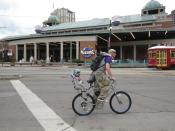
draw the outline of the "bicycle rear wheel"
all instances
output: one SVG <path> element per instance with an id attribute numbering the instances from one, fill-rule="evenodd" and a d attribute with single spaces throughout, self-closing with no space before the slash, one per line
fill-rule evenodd
<path id="1" fill-rule="evenodd" d="M 120 91 L 115 93 L 111 96 L 110 100 L 110 104 L 109 102 L 110 106 L 111 110 L 112 108 L 112 111 L 118 114 L 122 114 L 127 112 L 130 108 L 132 103 L 131 98 L 126 92 Z"/>
<path id="2" fill-rule="evenodd" d="M 86 94 L 85 96 L 81 93 L 77 95 L 76 95 L 73 100 L 72 103 L 72 108 L 74 112 L 80 116 L 84 116 L 88 115 L 94 110 L 95 106 L 95 101 L 91 95 L 90 94 Z"/>

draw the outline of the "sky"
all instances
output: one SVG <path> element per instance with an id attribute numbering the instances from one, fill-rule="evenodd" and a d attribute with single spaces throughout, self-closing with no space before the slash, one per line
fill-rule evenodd
<path id="1" fill-rule="evenodd" d="M 54 9 L 65 7 L 74 12 L 75 12 L 76 17 L 76 21 L 91 20 L 89 19 L 98 18 L 111 18 L 114 16 L 121 16 L 139 14 L 141 13 L 141 9 L 151 0 L 95 0 L 0 0 L 0 38 L 3 38 L 8 36 L 21 35 L 33 34 L 36 26 L 38 25 L 42 26 L 42 22 L 46 20 L 47 20 L 50 15 L 50 13 L 54 11 Z M 175 10 L 174 1 L 175 0 L 158 0 L 159 2 L 165 6 L 166 6 L 166 13 L 170 14 L 172 10 Z"/>

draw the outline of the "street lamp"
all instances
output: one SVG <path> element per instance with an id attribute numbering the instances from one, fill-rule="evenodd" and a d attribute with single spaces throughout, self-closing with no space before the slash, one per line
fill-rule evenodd
<path id="1" fill-rule="evenodd" d="M 108 51 L 110 49 L 111 45 L 111 33 L 112 27 L 111 20 L 110 18 L 109 31 L 108 44 Z"/>
<path id="2" fill-rule="evenodd" d="M 109 31 L 108 44 L 108 51 L 110 49 L 111 45 L 111 38 L 112 30 L 112 26 L 118 26 L 120 23 L 120 21 L 114 21 L 112 22 L 111 18 L 110 20 L 109 27 Z"/>

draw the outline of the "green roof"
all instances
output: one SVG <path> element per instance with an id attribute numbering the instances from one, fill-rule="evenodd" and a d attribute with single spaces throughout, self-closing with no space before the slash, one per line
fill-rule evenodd
<path id="1" fill-rule="evenodd" d="M 108 18 L 105 18 L 101 19 L 95 19 L 84 21 L 75 22 L 67 23 L 62 23 L 58 25 L 51 26 L 43 28 L 43 31 L 56 30 L 63 30 L 68 29 L 83 28 L 91 27 L 100 26 L 104 26 L 109 25 L 110 21 Z"/>
<path id="2" fill-rule="evenodd" d="M 43 31 L 49 31 L 58 30 L 75 29 L 79 28 L 79 29 L 83 28 L 94 27 L 106 26 L 109 25 L 110 21 L 110 19 L 108 18 L 105 18 L 101 19 L 95 19 L 84 21 L 75 22 L 69 23 L 63 23 L 56 25 L 45 27 L 44 26 Z M 156 20 L 156 17 L 152 15 L 146 16 L 142 16 L 138 14 L 139 15 L 135 15 L 123 16 L 119 17 L 116 19 L 120 21 L 120 23 L 134 23 L 139 22 L 152 21 Z"/>
<path id="3" fill-rule="evenodd" d="M 57 16 L 53 15 L 52 15 L 48 18 L 48 22 L 59 22 L 59 18 Z"/>
<path id="4" fill-rule="evenodd" d="M 148 9 L 146 10 L 153 9 L 157 9 L 162 7 L 162 6 L 159 2 L 155 0 L 153 0 L 149 1 L 145 6 L 144 9 Z"/>
<path id="5" fill-rule="evenodd" d="M 156 17 L 152 15 L 145 16 L 141 16 L 139 13 L 138 15 L 134 15 L 124 16 L 119 17 L 116 19 L 120 21 L 120 23 L 132 23 L 141 22 L 152 21 L 156 20 Z"/>

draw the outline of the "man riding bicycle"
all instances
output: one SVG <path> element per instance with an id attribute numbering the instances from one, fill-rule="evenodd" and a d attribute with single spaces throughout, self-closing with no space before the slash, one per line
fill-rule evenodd
<path id="1" fill-rule="evenodd" d="M 95 76 L 96 81 L 95 82 L 95 87 L 94 91 L 98 98 L 96 99 L 99 101 L 104 101 L 108 93 L 110 83 L 110 79 L 114 79 L 114 78 L 111 71 L 110 65 L 112 62 L 112 58 L 113 60 L 116 56 L 116 50 L 112 49 L 111 49 L 107 52 L 109 53 L 104 53 L 103 56 L 104 56 L 100 64 L 98 69 L 97 70 L 93 72 Z"/>
<path id="2" fill-rule="evenodd" d="M 75 113 L 81 116 L 85 116 L 91 114 L 94 109 L 103 106 L 105 102 L 104 101 L 108 95 L 110 96 L 109 99 L 109 104 L 112 111 L 118 114 L 123 114 L 127 112 L 130 108 L 132 103 L 131 96 L 130 98 L 129 94 L 124 91 L 118 90 L 116 90 L 115 81 L 111 71 L 110 64 L 112 63 L 112 59 L 116 57 L 116 52 L 114 49 L 110 49 L 107 53 L 100 53 L 92 62 L 90 66 L 91 70 L 93 71 L 88 81 L 87 81 L 90 85 L 89 87 L 85 86 L 81 80 L 80 77 L 80 70 L 74 69 L 74 70 L 71 76 L 73 79 L 74 88 L 79 91 L 77 95 L 73 98 L 72 103 L 72 108 Z M 93 89 L 95 93 L 93 93 L 91 89 Z M 107 93 L 111 90 L 110 94 Z"/>

